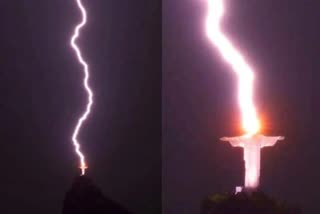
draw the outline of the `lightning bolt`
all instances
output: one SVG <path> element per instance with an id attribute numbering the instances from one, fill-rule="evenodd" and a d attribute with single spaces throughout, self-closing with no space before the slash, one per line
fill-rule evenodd
<path id="1" fill-rule="evenodd" d="M 81 1 L 82 0 L 76 0 L 77 5 L 81 12 L 82 16 L 82 20 L 75 28 L 74 33 L 71 39 L 70 44 L 76 55 L 79 62 L 83 67 L 84 77 L 83 81 L 83 85 L 86 91 L 88 96 L 88 100 L 85 111 L 84 112 L 78 120 L 73 133 L 72 138 L 73 146 L 74 144 L 76 154 L 78 155 L 80 159 L 80 163 L 81 175 L 84 175 L 87 167 L 85 160 L 85 156 L 83 154 L 80 149 L 80 144 L 78 138 L 79 133 L 82 126 L 84 122 L 87 118 L 91 111 L 92 103 L 93 105 L 93 93 L 90 87 L 88 82 L 89 78 L 89 70 L 88 65 L 84 59 L 83 58 L 80 50 L 76 42 L 76 41 L 80 34 L 80 29 L 81 31 L 82 27 L 86 25 L 87 21 L 87 13 Z"/>
<path id="2" fill-rule="evenodd" d="M 281 136 L 276 136 L 270 137 L 257 134 L 260 130 L 260 123 L 253 100 L 253 91 L 254 73 L 252 68 L 246 62 L 241 54 L 234 46 L 228 38 L 222 33 L 220 24 L 224 13 L 224 7 L 223 0 L 208 0 L 208 14 L 206 22 L 207 35 L 211 41 L 218 49 L 223 57 L 231 66 L 234 71 L 238 76 L 239 80 L 238 89 L 238 100 L 242 115 L 242 126 L 245 132 L 245 135 L 238 137 L 225 137 L 220 139 L 223 141 L 229 141 L 233 147 L 242 147 L 244 150 L 245 172 L 245 185 L 246 191 L 256 190 L 259 185 L 260 174 L 261 150 L 263 147 L 270 146 L 274 146 L 277 141 L 285 138 Z M 238 192 L 239 188 L 236 188 L 236 192 Z"/>
<path id="3" fill-rule="evenodd" d="M 248 135 L 252 135 L 257 133 L 260 129 L 260 122 L 258 118 L 255 106 L 253 102 L 253 89 L 254 73 L 252 69 L 246 62 L 239 51 L 238 51 L 226 36 L 222 33 L 220 25 L 221 19 L 224 13 L 224 9 L 223 0 L 208 0 L 208 14 L 206 22 L 207 35 L 214 45 L 216 45 L 220 52 L 223 58 L 230 64 L 234 71 L 239 77 L 238 94 L 238 100 L 242 115 L 242 126 L 244 130 Z"/>

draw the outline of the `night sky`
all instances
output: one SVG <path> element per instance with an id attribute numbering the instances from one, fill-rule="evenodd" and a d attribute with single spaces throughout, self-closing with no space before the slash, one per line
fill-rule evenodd
<path id="1" fill-rule="evenodd" d="M 1 170 L 0 183 L 0 213 L 43 213 L 54 214 L 61 213 L 64 194 L 71 186 L 72 181 L 79 172 L 78 161 L 71 143 L 71 134 L 77 118 L 84 108 L 86 96 L 81 84 L 83 76 L 81 69 L 69 45 L 69 39 L 73 31 L 74 25 L 80 21 L 81 15 L 74 1 L 57 0 L 51 1 L 31 0 L 25 1 L 12 0 L 0 2 L 0 24 L 1 28 L 0 53 L 0 119 L 0 166 Z M 99 0 L 93 1 L 83 0 L 88 9 L 89 22 L 83 31 L 79 43 L 92 72 L 90 83 L 95 93 L 93 111 L 81 133 L 82 147 L 89 165 L 88 174 L 108 197 L 120 203 L 135 213 L 160 213 L 161 203 L 161 6 L 160 1 L 141 0 L 137 1 Z"/>
<path id="2" fill-rule="evenodd" d="M 318 204 L 320 175 L 319 171 L 320 155 L 320 134 L 318 125 L 320 104 L 320 64 L 319 55 L 320 45 L 319 38 L 320 2 L 315 0 L 267 0 L 263 1 L 251 0 L 225 0 L 227 11 L 223 23 L 224 32 L 230 37 L 256 71 L 255 99 L 263 126 L 262 133 L 268 135 L 285 135 L 287 140 L 279 142 L 275 147 L 262 149 L 261 188 L 273 197 L 299 204 L 305 213 L 318 213 L 320 209 Z M 243 152 L 241 148 L 234 148 L 228 143 L 219 142 L 221 136 L 234 136 L 242 134 L 240 123 L 240 115 L 238 110 L 236 88 L 237 78 L 229 66 L 222 59 L 217 50 L 206 37 L 204 24 L 206 13 L 206 0 L 192 0 L 180 1 L 164 0 L 163 15 L 163 107 L 163 175 L 164 213 L 169 214 L 183 213 L 188 214 L 199 214 L 201 201 L 207 196 L 217 192 L 233 191 L 235 186 L 243 185 Z"/>

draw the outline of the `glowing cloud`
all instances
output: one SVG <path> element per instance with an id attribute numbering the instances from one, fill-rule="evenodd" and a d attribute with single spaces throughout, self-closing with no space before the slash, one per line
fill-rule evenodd
<path id="1" fill-rule="evenodd" d="M 71 39 L 70 44 L 73 49 L 74 50 L 79 62 L 83 67 L 84 77 L 83 81 L 83 85 L 86 91 L 88 96 L 88 100 L 85 111 L 80 118 L 79 118 L 73 133 L 72 138 L 73 143 L 75 147 L 75 150 L 80 159 L 80 163 L 81 175 L 84 175 L 87 167 L 84 156 L 80 149 L 80 144 L 78 138 L 79 133 L 84 121 L 86 120 L 91 111 L 91 109 L 93 102 L 93 93 L 90 87 L 88 82 L 89 78 L 89 70 L 88 65 L 84 59 L 83 58 L 80 50 L 77 44 L 76 45 L 76 41 L 79 36 L 81 28 L 87 23 L 87 14 L 85 9 L 81 1 L 82 0 L 76 0 L 78 8 L 80 9 L 82 16 L 82 20 L 75 28 L 74 33 Z"/>

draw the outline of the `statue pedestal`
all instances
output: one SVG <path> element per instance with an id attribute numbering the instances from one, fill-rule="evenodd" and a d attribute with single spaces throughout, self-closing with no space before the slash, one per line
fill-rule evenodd
<path id="1" fill-rule="evenodd" d="M 242 186 L 237 186 L 235 189 L 235 194 L 243 193 L 243 192 L 249 195 L 250 195 L 254 192 L 259 192 L 257 188 L 244 187 Z"/>

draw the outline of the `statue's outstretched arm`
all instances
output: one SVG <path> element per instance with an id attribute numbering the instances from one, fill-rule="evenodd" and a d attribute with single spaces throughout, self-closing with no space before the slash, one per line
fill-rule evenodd
<path id="1" fill-rule="evenodd" d="M 231 143 L 230 144 L 234 147 L 242 147 L 245 142 L 243 137 L 224 137 L 219 139 L 222 141 L 226 141 Z"/>
<path id="2" fill-rule="evenodd" d="M 286 139 L 282 136 L 276 136 L 274 137 L 264 137 L 262 141 L 261 142 L 261 148 L 270 146 L 274 146 L 275 145 L 277 141 Z"/>

